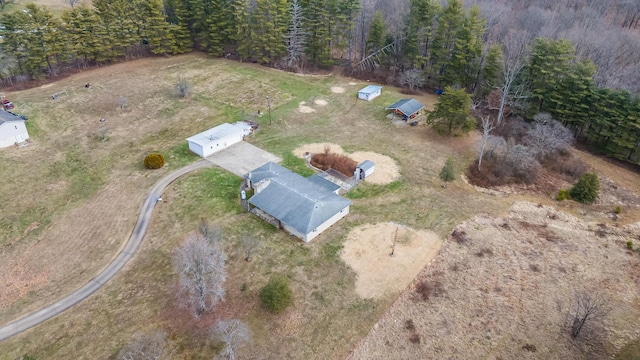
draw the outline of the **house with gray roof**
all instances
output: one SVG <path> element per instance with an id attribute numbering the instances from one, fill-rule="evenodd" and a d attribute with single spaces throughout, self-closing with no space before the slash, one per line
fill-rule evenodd
<path id="1" fill-rule="evenodd" d="M 274 225 L 307 242 L 316 237 L 348 214 L 352 202 L 333 192 L 330 184 L 320 182 L 316 179 L 312 180 L 301 176 L 273 162 L 269 162 L 245 175 L 246 182 L 254 191 L 254 195 L 247 200 L 252 207 L 251 211 Z"/>
<path id="2" fill-rule="evenodd" d="M 411 119 L 419 115 L 419 112 L 425 107 L 420 102 L 414 99 L 402 99 L 384 109 L 391 111 L 400 116 L 405 120 Z"/>
<path id="3" fill-rule="evenodd" d="M 14 114 L 8 111 L 4 111 L 0 110 L 0 149 L 24 142 L 30 138 L 25 124 L 25 117 Z"/>

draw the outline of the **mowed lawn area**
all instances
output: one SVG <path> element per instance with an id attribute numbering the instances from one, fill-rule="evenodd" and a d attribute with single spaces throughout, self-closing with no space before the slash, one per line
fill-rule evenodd
<path id="1" fill-rule="evenodd" d="M 168 172 L 199 159 L 189 152 L 184 138 L 224 122 L 251 119 L 260 123 L 260 130 L 248 141 L 284 159 L 283 165 L 306 176 L 312 173 L 291 151 L 307 143 L 327 142 L 341 145 L 347 152 L 370 151 L 392 157 L 400 167 L 401 178 L 388 185 L 361 184 L 352 197 L 351 214 L 307 245 L 243 211 L 237 194 L 241 178 L 217 168 L 201 170 L 170 185 L 154 213 L 149 231 L 137 256 L 110 282 L 87 300 L 45 323 L 0 344 L 0 359 L 14 359 L 26 353 L 41 359 L 96 359 L 115 358 L 120 348 L 138 332 L 165 331 L 175 348 L 175 359 L 210 359 L 219 346 L 208 330 L 217 319 L 239 318 L 250 326 L 254 341 L 240 352 L 241 358 L 300 359 L 343 358 L 368 331 L 399 293 L 391 293 L 381 299 L 360 299 L 355 291 L 355 274 L 338 256 L 349 230 L 360 225 L 391 221 L 418 229 L 431 229 L 444 238 L 456 224 L 480 212 L 498 215 L 506 211 L 511 201 L 479 193 L 458 180 L 443 190 L 437 175 L 448 157 L 453 157 L 458 175 L 474 156 L 475 135 L 451 139 L 434 135 L 426 126 L 396 127 L 385 118 L 384 107 L 405 96 L 390 87 L 383 88 L 383 95 L 372 102 L 356 101 L 356 91 L 367 84 L 338 76 L 301 76 L 253 65 L 190 54 L 167 58 L 147 59 L 90 70 L 38 88 L 5 94 L 17 105 L 15 111 L 29 115 L 30 146 L 0 150 L 0 200 L 3 204 L 0 220 L 0 319 L 2 325 L 56 300 L 87 282 L 109 263 L 132 230 L 142 201 L 153 184 Z M 202 217 L 223 228 L 228 274 L 226 299 L 213 314 L 196 321 L 175 307 L 171 252 L 196 226 Z M 259 305 L 258 292 L 274 272 L 290 278 L 295 304 L 279 316 L 269 313 Z M 245 262 L 240 240 L 243 234 L 257 235 L 262 241 L 251 262 Z M 143 169 L 142 158 L 151 151 L 164 153 L 169 165 L 156 171 Z M 173 92 L 179 76 L 185 76 L 194 88 L 189 99 L 179 99 Z M 429 109 L 437 99 L 426 95 L 418 97 Z M 267 114 L 267 95 L 271 103 L 271 126 Z M 300 102 L 316 111 L 300 112 Z M 66 90 L 56 102 L 49 96 Z"/>

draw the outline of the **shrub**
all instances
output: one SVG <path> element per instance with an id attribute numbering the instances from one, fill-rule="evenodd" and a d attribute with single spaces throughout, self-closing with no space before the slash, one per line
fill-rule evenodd
<path id="1" fill-rule="evenodd" d="M 286 277 L 279 275 L 273 275 L 268 282 L 262 289 L 260 293 L 260 299 L 263 306 L 276 313 L 280 313 L 293 303 L 292 293 L 289 287 Z"/>
<path id="2" fill-rule="evenodd" d="M 627 249 L 632 250 L 633 250 L 633 242 L 631 241 L 627 241 L 626 244 Z"/>
<path id="3" fill-rule="evenodd" d="M 430 297 L 434 296 L 437 297 L 441 296 L 444 292 L 444 288 L 442 284 L 439 280 L 436 279 L 431 281 L 427 280 L 423 280 L 418 284 L 416 288 L 416 292 L 423 301 L 427 301 Z"/>
<path id="4" fill-rule="evenodd" d="M 557 202 L 558 201 L 561 201 L 566 200 L 571 198 L 569 192 L 569 190 L 565 189 L 561 189 L 556 197 Z"/>
<path id="5" fill-rule="evenodd" d="M 149 169 L 158 169 L 163 167 L 165 163 L 165 160 L 162 154 L 158 153 L 150 153 L 145 157 L 144 162 L 145 167 Z"/>
<path id="6" fill-rule="evenodd" d="M 597 198 L 600 186 L 598 176 L 594 173 L 589 173 L 589 172 L 582 175 L 576 184 L 570 189 L 569 194 L 572 199 L 581 203 L 588 204 L 592 204 Z"/>
<path id="7" fill-rule="evenodd" d="M 450 157 L 449 159 L 447 159 L 445 164 L 442 169 L 439 175 L 440 179 L 445 183 L 453 181 L 455 178 L 452 159 L 451 161 Z"/>
<path id="8" fill-rule="evenodd" d="M 620 206 L 616 206 L 614 210 L 615 215 L 616 214 L 620 214 L 622 210 Z"/>
<path id="9" fill-rule="evenodd" d="M 188 80 L 184 77 L 180 76 L 178 79 L 178 83 L 176 85 L 176 93 L 179 97 L 184 98 L 188 96 L 191 93 L 192 89 L 191 85 Z"/>

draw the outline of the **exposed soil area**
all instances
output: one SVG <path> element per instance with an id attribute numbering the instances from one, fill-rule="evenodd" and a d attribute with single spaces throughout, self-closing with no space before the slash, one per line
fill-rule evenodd
<path id="1" fill-rule="evenodd" d="M 640 313 L 640 254 L 627 250 L 624 243 L 640 236 L 640 223 L 623 227 L 585 222 L 550 207 L 519 201 L 513 205 L 509 214 L 503 217 L 478 216 L 456 227 L 455 234 L 446 241 L 439 255 L 404 292 L 353 351 L 348 359 L 370 359 L 374 358 L 397 359 L 432 358 L 455 359 L 539 359 L 543 358 L 566 359 L 584 359 L 607 358 L 640 334 L 636 323 Z M 569 334 L 568 316 L 575 293 L 583 291 L 605 295 L 611 310 L 602 322 L 590 322 L 576 341 Z M 415 291 L 424 287 L 438 290 L 425 297 Z"/>
<path id="2" fill-rule="evenodd" d="M 346 263 L 357 273 L 356 284 L 356 293 L 363 298 L 378 298 L 390 293 L 400 291 L 405 288 L 428 263 L 436 256 L 442 245 L 442 241 L 433 231 L 423 230 L 417 231 L 408 227 L 392 223 L 365 224 L 352 230 L 345 241 L 340 257 Z"/>

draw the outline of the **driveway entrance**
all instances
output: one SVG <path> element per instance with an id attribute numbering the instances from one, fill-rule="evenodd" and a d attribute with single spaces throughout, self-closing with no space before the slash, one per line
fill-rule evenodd
<path id="1" fill-rule="evenodd" d="M 210 162 L 239 176 L 242 176 L 270 161 L 277 163 L 281 162 L 282 159 L 272 154 L 246 142 L 242 141 L 216 153 L 215 153 L 205 159 Z"/>

